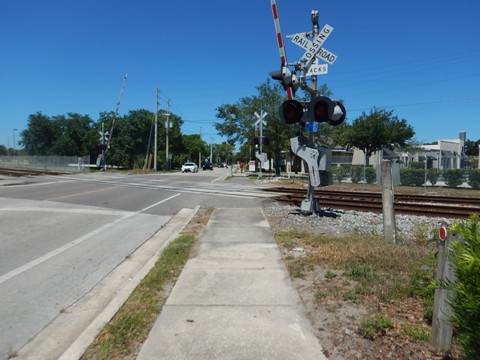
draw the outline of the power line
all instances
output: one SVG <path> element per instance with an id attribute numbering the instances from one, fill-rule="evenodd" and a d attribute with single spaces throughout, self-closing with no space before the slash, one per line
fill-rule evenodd
<path id="1" fill-rule="evenodd" d="M 475 96 L 461 98 L 451 99 L 440 99 L 420 102 L 403 104 L 392 105 L 380 106 L 377 107 L 381 108 L 393 108 L 402 107 L 415 106 L 432 104 L 439 103 L 456 102 L 460 101 L 464 101 L 475 100 L 480 99 L 480 95 Z M 371 108 L 363 108 L 361 109 L 349 109 L 350 112 L 354 112 L 361 111 L 371 110 Z"/>
<path id="2" fill-rule="evenodd" d="M 395 87 L 380 89 L 372 91 L 358 93 L 352 94 L 342 94 L 343 97 L 350 96 L 348 97 L 355 96 L 364 95 L 368 94 L 383 93 L 386 91 L 392 91 L 402 89 L 409 89 L 433 84 L 448 81 L 452 81 L 465 78 L 471 78 L 480 76 L 480 72 L 479 74 L 459 76 L 457 77 L 440 79 L 432 81 L 414 84 L 410 84 L 408 85 Z"/>

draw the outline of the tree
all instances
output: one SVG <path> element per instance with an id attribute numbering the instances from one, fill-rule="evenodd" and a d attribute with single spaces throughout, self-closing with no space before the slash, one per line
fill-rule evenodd
<path id="1" fill-rule="evenodd" d="M 374 108 L 368 115 L 364 112 L 349 125 L 345 125 L 345 133 L 342 140 L 344 146 L 350 147 L 356 147 L 364 152 L 366 159 L 366 165 L 369 165 L 369 158 L 374 152 L 382 150 L 384 148 L 388 148 L 392 150 L 396 146 L 405 146 L 407 141 L 413 137 L 415 133 L 412 127 L 408 125 L 405 119 L 400 120 L 397 116 L 393 115 L 393 111 L 388 111 L 384 109 Z"/>
<path id="2" fill-rule="evenodd" d="M 67 116 L 62 115 L 53 117 L 51 121 L 53 126 L 56 130 L 56 137 L 52 144 L 52 153 L 59 156 L 83 156 L 89 154 L 89 135 L 93 121 L 88 115 L 82 115 L 75 113 L 68 113 Z"/>
<path id="3" fill-rule="evenodd" d="M 216 156 L 215 156 L 217 163 L 227 163 L 232 162 L 232 159 L 234 147 L 226 142 L 223 142 L 223 143 L 215 145 L 215 150 L 214 152 Z"/>
<path id="4" fill-rule="evenodd" d="M 268 114 L 265 118 L 267 125 L 263 130 L 263 136 L 269 138 L 269 146 L 263 146 L 264 152 L 270 153 L 274 155 L 277 175 L 280 173 L 280 169 L 281 151 L 289 147 L 288 143 L 288 139 L 294 135 L 293 128 L 280 122 L 278 109 L 285 97 L 283 88 L 278 84 L 272 84 L 269 78 L 263 84 L 257 87 L 258 95 L 243 98 L 234 104 L 224 104 L 217 108 L 217 113 L 216 117 L 224 121 L 215 123 L 215 127 L 219 134 L 227 137 L 227 143 L 231 145 L 239 145 L 239 148 L 245 150 L 250 149 L 249 159 L 254 156 L 253 138 L 255 137 L 255 122 L 259 119 L 255 116 L 255 112 L 260 113 L 261 109 Z"/>
<path id="5" fill-rule="evenodd" d="M 465 143 L 465 154 L 468 156 L 476 156 L 479 154 L 479 150 L 480 140 L 475 141 L 475 142 L 471 140 L 466 140 Z"/>
<path id="6" fill-rule="evenodd" d="M 53 148 L 54 143 L 59 135 L 59 130 L 55 123 L 47 116 L 42 114 L 41 112 L 38 112 L 29 116 L 27 128 L 20 133 L 22 139 L 20 142 L 24 147 L 29 155 L 41 155 L 39 156 L 55 155 Z"/>
<path id="7" fill-rule="evenodd" d="M 182 163 L 188 162 L 189 161 L 198 162 L 199 154 L 203 155 L 209 153 L 209 147 L 207 143 L 200 138 L 202 137 L 198 134 L 193 134 L 191 135 L 182 135 L 182 141 L 184 145 L 184 152 L 180 155 L 178 160 Z M 199 167 L 202 164 L 198 164 Z"/>
<path id="8" fill-rule="evenodd" d="M 93 120 L 87 115 L 82 115 L 75 113 L 69 113 L 66 115 L 61 115 L 49 117 L 39 112 L 29 116 L 27 129 L 21 132 L 21 143 L 24 147 L 27 154 L 32 155 L 49 156 L 53 155 L 60 156 L 83 156 L 89 154 L 91 150 L 92 135 L 92 128 Z"/>
<path id="9" fill-rule="evenodd" d="M 111 131 L 111 125 L 113 121 L 115 113 L 111 111 L 112 112 L 104 112 L 100 113 L 100 117 L 97 123 L 97 127 L 101 133 L 102 125 L 103 124 L 105 132 L 110 132 L 110 148 L 108 149 L 106 161 L 108 165 L 111 165 L 123 167 L 129 167 L 133 162 L 130 156 L 131 154 L 131 150 L 134 146 L 134 141 L 130 135 L 130 130 L 128 124 L 123 117 L 117 115 L 114 126 L 113 131 Z"/>
<path id="10" fill-rule="evenodd" d="M 121 116 L 117 116 L 113 130 L 111 134 L 110 147 L 108 151 L 107 164 L 131 168 L 144 166 L 143 164 L 147 150 L 150 133 L 151 123 L 154 118 L 154 114 L 148 110 L 142 109 L 137 110 L 131 110 L 127 115 Z M 159 120 L 158 133 L 158 148 L 159 152 L 158 161 L 165 159 L 165 126 Z M 101 131 L 101 125 L 104 124 L 105 131 L 110 131 L 114 115 L 114 112 L 102 112 L 96 126 L 98 130 L 96 131 Z M 178 124 L 173 126 L 173 132 L 171 128 L 169 134 L 173 138 L 173 142 L 179 142 L 181 147 L 182 142 L 177 140 L 179 129 Z M 153 146 L 151 146 L 149 151 L 153 152 Z M 176 116 L 171 115 L 170 120 Z M 163 158 L 161 156 L 163 148 Z"/>
<path id="11" fill-rule="evenodd" d="M 145 160 L 145 156 L 147 152 L 148 145 L 148 141 L 152 124 L 154 120 L 154 113 L 144 109 L 137 110 L 131 110 L 123 119 L 128 125 L 128 130 L 127 128 L 128 136 L 132 139 L 131 146 L 128 152 L 129 156 L 129 167 L 142 167 Z M 153 142 L 152 140 L 149 152 L 153 154 Z"/>
<path id="12" fill-rule="evenodd" d="M 0 146 L 0 156 L 8 155 L 8 151 L 6 147 L 7 146 L 1 145 Z"/>
<path id="13" fill-rule="evenodd" d="M 265 118 L 267 125 L 263 130 L 263 135 L 269 139 L 269 146 L 263 146 L 263 151 L 268 153 L 274 157 L 276 174 L 280 175 L 280 167 L 283 151 L 290 148 L 289 139 L 303 132 L 304 124 L 300 123 L 293 126 L 287 125 L 280 121 L 279 108 L 285 99 L 285 91 L 278 83 L 272 84 L 268 78 L 264 83 L 257 87 L 258 95 L 242 98 L 235 104 L 225 104 L 217 108 L 217 118 L 224 120 L 215 124 L 218 133 L 228 137 L 227 142 L 232 145 L 239 145 L 239 152 L 236 159 L 244 161 L 254 157 L 253 139 L 255 136 L 254 123 L 258 120 L 254 113 L 263 110 L 269 114 Z M 317 135 L 317 143 L 328 145 L 342 144 L 341 139 L 343 124 L 333 129 L 331 125 L 320 124 Z M 318 90 L 319 94 L 330 97 L 332 93 L 324 83 Z M 309 102 L 310 98 L 306 96 L 296 98 L 301 102 Z"/>

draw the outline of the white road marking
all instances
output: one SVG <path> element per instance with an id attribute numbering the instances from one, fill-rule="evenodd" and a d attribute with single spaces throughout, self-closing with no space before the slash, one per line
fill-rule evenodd
<path id="1" fill-rule="evenodd" d="M 121 217 L 94 230 L 44 255 L 21 266 L 1 276 L 0 277 L 0 285 L 7 281 L 31 269 L 77 245 L 78 245 L 105 230 L 124 220 L 143 212 L 170 200 L 180 195 L 179 193 L 135 212 L 123 212 Z M 38 209 L 32 210 L 37 212 Z"/>

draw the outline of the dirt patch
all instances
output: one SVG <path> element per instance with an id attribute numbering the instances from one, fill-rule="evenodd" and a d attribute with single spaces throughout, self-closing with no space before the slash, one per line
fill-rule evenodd
<path id="1" fill-rule="evenodd" d="M 187 224 L 182 233 L 192 236 L 197 240 L 194 245 L 192 249 L 190 254 L 190 258 L 194 258 L 198 255 L 200 243 L 198 240 L 203 230 L 207 224 L 210 219 L 212 213 L 214 209 L 206 207 L 201 207 L 197 212 L 192 220 Z"/>
<path id="2" fill-rule="evenodd" d="M 191 221 L 184 227 L 183 233 L 190 235 L 196 238 L 198 238 L 203 229 L 208 222 L 214 209 L 205 207 L 200 207 L 195 215 Z"/>

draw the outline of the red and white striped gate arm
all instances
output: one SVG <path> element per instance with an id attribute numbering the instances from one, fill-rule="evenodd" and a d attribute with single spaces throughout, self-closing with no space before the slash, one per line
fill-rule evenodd
<path id="1" fill-rule="evenodd" d="M 286 54 L 285 52 L 281 30 L 280 25 L 276 0 L 270 0 L 274 22 L 277 40 L 279 52 L 280 56 L 281 64 L 286 66 L 287 64 Z M 287 96 L 288 100 L 292 100 L 293 98 L 293 92 L 291 87 L 287 87 L 286 92 L 287 90 Z"/>

